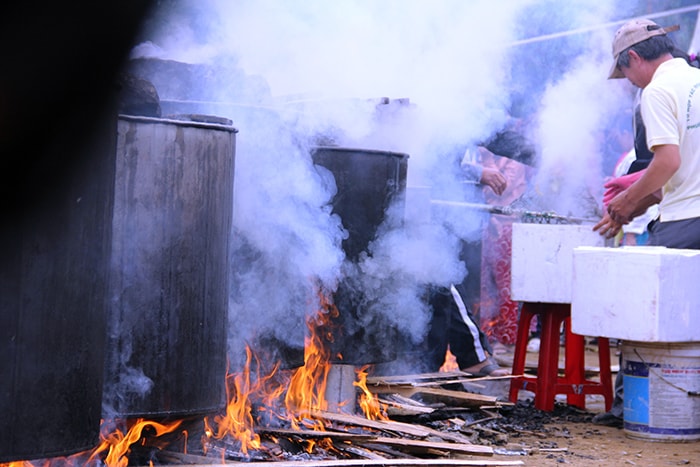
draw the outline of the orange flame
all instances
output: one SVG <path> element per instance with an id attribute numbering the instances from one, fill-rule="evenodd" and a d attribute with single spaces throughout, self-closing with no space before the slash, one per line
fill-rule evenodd
<path id="1" fill-rule="evenodd" d="M 304 365 L 296 370 L 292 376 L 285 399 L 285 404 L 292 426 L 298 430 L 300 422 L 308 427 L 320 430 L 325 429 L 321 420 L 312 423 L 309 419 L 315 411 L 325 411 L 328 405 L 325 396 L 330 366 L 330 351 L 323 340 L 332 342 L 332 333 L 329 328 L 332 319 L 337 317 L 339 313 L 336 307 L 320 293 L 321 306 L 316 316 L 310 316 L 307 320 L 307 326 L 309 333 L 305 338 Z"/>
<path id="2" fill-rule="evenodd" d="M 228 402 L 225 415 L 218 415 L 214 417 L 214 421 L 217 425 L 217 430 L 213 429 L 205 417 L 205 430 L 208 435 L 220 440 L 229 434 L 241 443 L 241 452 L 247 455 L 249 448 L 258 449 L 262 446 L 259 435 L 254 432 L 254 420 L 252 414 L 252 404 L 249 397 L 251 393 L 258 389 L 259 383 L 251 381 L 251 375 L 250 368 L 253 356 L 250 348 L 246 345 L 246 364 L 243 372 L 235 375 L 228 374 L 226 388 Z"/>
<path id="3" fill-rule="evenodd" d="M 362 392 L 360 395 L 359 403 L 367 419 L 372 420 L 384 420 L 388 422 L 389 418 L 386 414 L 386 405 L 379 402 L 376 396 L 370 392 L 367 386 L 368 365 L 366 365 L 357 371 L 358 381 L 353 382 L 353 386 L 360 388 Z"/>
<path id="4" fill-rule="evenodd" d="M 142 435 L 142 431 L 147 427 L 152 427 L 156 432 L 156 437 L 174 431 L 181 424 L 181 420 L 173 422 L 169 424 L 163 424 L 151 421 L 145 421 L 142 419 L 137 419 L 125 436 L 121 430 L 117 429 L 106 435 L 101 435 L 102 441 L 99 446 L 95 449 L 88 460 L 91 461 L 95 460 L 99 454 L 107 450 L 109 450 L 104 462 L 107 467 L 126 467 L 128 464 L 128 453 L 131 445 L 139 441 Z"/>
<path id="5" fill-rule="evenodd" d="M 279 371 L 280 362 L 276 363 L 268 375 L 260 376 L 259 360 L 250 347 L 246 345 L 246 362 L 241 374 L 227 374 L 227 406 L 225 415 L 215 415 L 211 421 L 206 417 L 204 421 L 206 436 L 221 439 L 228 435 L 239 441 L 242 453 L 247 454 L 250 449 L 261 449 L 261 437 L 254 432 L 255 420 L 253 413 L 253 403 L 259 402 L 258 413 L 268 412 L 281 419 L 287 419 L 296 430 L 302 424 L 318 429 L 324 429 L 322 422 L 312 420 L 314 411 L 326 410 L 325 392 L 330 364 L 330 353 L 324 344 L 324 340 L 331 340 L 331 333 L 326 329 L 330 320 L 338 315 L 337 309 L 326 300 L 322 300 L 322 304 L 317 315 L 307 319 L 308 334 L 305 338 L 304 365 L 296 370 L 290 375 Z M 275 409 L 281 405 L 283 394 L 286 414 L 281 414 Z M 257 371 L 250 370 L 255 359 Z M 307 449 L 314 448 L 312 443 Z"/>
<path id="6" fill-rule="evenodd" d="M 203 419 L 206 436 L 221 439 L 228 435 L 240 441 L 242 453 L 247 454 L 249 449 L 261 449 L 261 438 L 254 430 L 255 422 L 253 414 L 251 397 L 255 396 L 263 403 L 260 412 L 271 411 L 280 405 L 280 400 L 284 394 L 285 416 L 275 412 L 276 416 L 287 419 L 296 430 L 300 425 L 325 431 L 324 420 L 314 419 L 315 412 L 327 410 L 328 404 L 325 398 L 329 372 L 331 368 L 328 342 L 333 342 L 332 320 L 340 315 L 338 309 L 325 294 L 319 292 L 320 304 L 317 314 L 307 318 L 308 334 L 305 338 L 304 365 L 289 375 L 279 371 L 280 362 L 276 363 L 268 375 L 262 376 L 257 372 L 251 372 L 251 365 L 254 358 L 258 361 L 250 347 L 246 346 L 246 363 L 242 373 L 235 374 L 227 373 L 226 378 L 227 405 L 225 414 Z M 182 421 L 165 424 L 138 419 L 128 422 L 131 427 L 125 434 L 119 428 L 101 436 L 101 444 L 91 452 L 87 462 L 99 462 L 101 455 L 107 452 L 103 463 L 108 467 L 126 467 L 131 446 L 142 439 L 143 430 L 150 426 L 158 436 L 175 431 Z M 362 407 L 369 419 L 388 420 L 382 406 L 366 387 L 366 367 L 358 371 L 359 381 L 353 385 L 363 388 Z M 317 446 L 333 447 L 330 439 L 308 441 L 306 448 L 309 453 Z M 31 462 L 21 461 L 7 464 L 0 463 L 0 467 L 35 467 Z M 283 383 L 278 380 L 287 378 Z M 336 355 L 339 360 L 343 355 Z"/>
<path id="7" fill-rule="evenodd" d="M 457 363 L 455 355 L 452 354 L 448 348 L 446 352 L 444 363 L 442 365 L 439 370 L 439 372 L 448 372 L 459 371 L 459 367 Z"/>

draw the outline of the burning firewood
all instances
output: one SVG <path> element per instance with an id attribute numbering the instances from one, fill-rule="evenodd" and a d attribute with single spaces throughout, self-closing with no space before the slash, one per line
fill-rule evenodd
<path id="1" fill-rule="evenodd" d="M 397 433 L 414 436 L 420 438 L 426 438 L 431 434 L 431 430 L 426 427 L 400 422 L 373 420 L 369 420 L 363 417 L 339 413 L 321 412 L 317 412 L 315 415 L 321 418 L 335 422 L 343 423 L 347 425 L 370 428 L 384 432 Z"/>
<path id="2" fill-rule="evenodd" d="M 390 433 L 398 433 L 402 435 L 410 435 L 421 439 L 422 440 L 431 437 L 443 438 L 442 439 L 454 442 L 445 444 L 457 444 L 462 447 L 457 449 L 461 452 L 468 451 L 469 454 L 484 455 L 492 455 L 493 451 L 490 447 L 484 446 L 476 446 L 472 445 L 469 439 L 457 433 L 449 432 L 443 432 L 427 427 L 392 421 L 374 421 L 344 414 L 322 413 L 320 415 L 327 419 L 338 422 L 359 426 L 363 426 Z M 439 443 L 430 446 L 426 445 L 421 441 L 416 443 L 410 442 L 402 436 L 401 440 L 407 443 L 401 445 L 409 448 L 422 449 L 430 448 L 440 450 Z M 396 446 L 389 442 L 384 442 L 390 438 L 384 437 L 380 437 L 380 443 Z M 446 451 L 453 450 L 451 448 Z"/>

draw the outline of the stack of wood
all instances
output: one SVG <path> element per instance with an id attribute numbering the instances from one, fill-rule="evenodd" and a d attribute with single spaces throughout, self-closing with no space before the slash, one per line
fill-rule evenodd
<path id="1" fill-rule="evenodd" d="M 477 385 L 486 380 L 504 379 L 509 377 L 475 379 L 466 373 L 458 372 L 367 378 L 367 387 L 379 400 L 385 409 L 388 420 L 369 420 L 364 416 L 339 412 L 317 412 L 309 415 L 315 420 L 322 420 L 326 430 L 294 429 L 287 427 L 257 427 L 256 432 L 261 438 L 261 448 L 257 452 L 241 454 L 233 441 L 209 440 L 206 454 L 186 454 L 164 450 L 155 454 L 160 463 L 195 465 L 228 465 L 244 462 L 260 467 L 319 466 L 335 467 L 374 466 L 497 466 L 522 465 L 522 461 L 494 459 L 495 450 L 490 446 L 475 444 L 461 429 L 500 417 L 498 409 L 511 403 L 502 402 L 493 396 L 479 394 L 457 389 L 444 389 L 456 385 Z M 468 417 L 456 416 L 468 412 Z"/>

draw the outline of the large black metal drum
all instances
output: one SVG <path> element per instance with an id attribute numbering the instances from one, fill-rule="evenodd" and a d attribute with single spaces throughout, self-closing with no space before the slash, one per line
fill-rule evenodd
<path id="1" fill-rule="evenodd" d="M 379 226 L 384 222 L 386 211 L 392 202 L 402 202 L 405 196 L 408 155 L 400 153 L 372 150 L 335 147 L 318 147 L 313 150 L 312 155 L 313 162 L 330 170 L 336 180 L 337 193 L 333 199 L 333 211 L 341 217 L 343 225 L 349 232 L 349 236 L 343 243 L 343 249 L 350 261 L 355 261 L 361 252 L 366 251 L 369 244 L 375 237 Z"/>
<path id="2" fill-rule="evenodd" d="M 0 462 L 62 456 L 94 448 L 99 441 L 104 367 L 105 321 L 110 254 L 115 152 L 116 118 L 116 114 L 91 128 L 89 137 L 66 133 L 61 141 L 52 145 L 48 153 L 61 169 L 54 171 L 54 182 L 49 186 L 42 183 L 32 188 L 34 194 L 41 193 L 12 221 L 6 220 L 0 228 Z M 47 167 L 38 165 L 37 174 Z"/>
<path id="3" fill-rule="evenodd" d="M 166 418 L 212 413 L 225 407 L 225 390 L 229 261 L 229 239 L 231 228 L 236 131 L 228 120 L 217 117 L 189 116 L 181 120 L 123 116 L 118 120 L 117 163 L 113 227 L 112 272 L 110 283 L 111 302 L 108 317 L 108 346 L 105 380 L 105 417 Z"/>
<path id="4" fill-rule="evenodd" d="M 405 200 L 408 155 L 394 152 L 336 147 L 317 147 L 312 150 L 312 159 L 314 163 L 327 169 L 332 173 L 336 183 L 337 191 L 332 201 L 333 210 L 340 218 L 348 234 L 342 245 L 347 258 L 351 262 L 357 262 L 362 252 L 366 252 L 371 241 L 375 239 L 379 228 L 386 222 L 399 222 L 403 219 L 389 219 L 386 214 L 389 207 L 398 203 L 403 207 Z M 367 313 L 376 314 L 376 310 L 369 311 L 371 304 L 363 290 L 349 278 L 340 284 L 333 298 L 340 315 L 333 326 L 340 331 L 334 338 L 331 351 L 332 358 L 342 354 L 341 363 L 362 365 L 393 360 L 397 350 L 391 344 L 395 339 L 395 328 L 378 314 L 372 317 L 372 328 L 354 325 L 360 316 Z"/>

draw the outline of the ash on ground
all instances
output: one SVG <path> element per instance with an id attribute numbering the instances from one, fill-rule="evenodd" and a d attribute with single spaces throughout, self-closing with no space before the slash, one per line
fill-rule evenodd
<path id="1" fill-rule="evenodd" d="M 543 411 L 535 408 L 532 399 L 518 401 L 512 405 L 506 405 L 493 410 L 439 411 L 424 417 L 420 421 L 413 416 L 413 422 L 422 424 L 438 430 L 445 430 L 446 423 L 454 424 L 457 419 L 465 422 L 458 428 L 460 433 L 466 436 L 475 444 L 497 446 L 503 446 L 518 442 L 518 438 L 533 437 L 540 439 L 539 447 L 557 448 L 557 443 L 551 440 L 572 437 L 565 425 L 567 423 L 590 423 L 595 414 L 557 401 L 552 412 Z M 598 431 L 596 426 L 591 424 L 590 434 L 595 435 Z"/>

